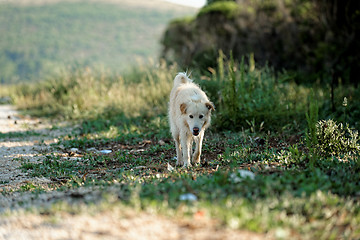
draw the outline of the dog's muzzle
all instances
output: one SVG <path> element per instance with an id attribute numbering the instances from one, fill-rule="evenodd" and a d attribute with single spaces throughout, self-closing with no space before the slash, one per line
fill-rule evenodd
<path id="1" fill-rule="evenodd" d="M 200 129 L 198 127 L 194 127 L 193 130 L 193 134 L 194 136 L 198 136 L 199 135 Z"/>

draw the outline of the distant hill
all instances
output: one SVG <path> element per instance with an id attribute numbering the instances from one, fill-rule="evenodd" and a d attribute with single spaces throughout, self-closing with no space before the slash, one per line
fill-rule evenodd
<path id="1" fill-rule="evenodd" d="M 75 1 L 43 0 L 21 0 L 17 1 L 0 1 L 0 83 L 10 83 L 39 80 L 66 67 L 91 66 L 97 68 L 103 68 L 118 72 L 124 70 L 139 59 L 157 58 L 160 51 L 159 40 L 168 22 L 172 19 L 189 15 L 194 15 L 197 10 L 193 8 L 185 7 L 157 0 L 135 0 Z"/>

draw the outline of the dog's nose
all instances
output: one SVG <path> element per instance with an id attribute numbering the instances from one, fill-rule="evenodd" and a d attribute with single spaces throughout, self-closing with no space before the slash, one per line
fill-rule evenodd
<path id="1" fill-rule="evenodd" d="M 193 135 L 197 136 L 199 133 L 199 128 L 198 127 L 194 127 L 193 130 Z"/>

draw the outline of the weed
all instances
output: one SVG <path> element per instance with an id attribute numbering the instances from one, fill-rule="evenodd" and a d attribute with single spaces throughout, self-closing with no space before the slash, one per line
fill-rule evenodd
<path id="1" fill-rule="evenodd" d="M 319 155 L 326 157 L 332 156 L 351 155 L 360 153 L 360 146 L 358 143 L 358 132 L 355 130 L 353 130 L 347 125 L 344 127 L 342 123 L 339 124 L 332 120 L 319 120 L 316 125 L 316 143 L 315 147 Z"/>
<path id="2" fill-rule="evenodd" d="M 23 185 L 20 187 L 21 191 L 31 191 L 37 188 L 36 187 L 33 183 L 26 183 L 28 184 Z"/>
<path id="3" fill-rule="evenodd" d="M 305 135 L 306 137 L 306 144 L 308 148 L 310 151 L 309 160 L 310 158 L 310 166 L 313 170 L 316 162 L 318 158 L 317 153 L 315 149 L 315 147 L 318 143 L 316 133 L 316 124 L 318 120 L 318 113 L 319 109 L 317 100 L 314 99 L 314 93 L 312 92 L 309 103 L 310 103 L 309 109 L 309 113 L 306 113 L 306 118 L 308 127 Z"/>
<path id="4" fill-rule="evenodd" d="M 308 89 L 296 85 L 290 81 L 293 77 L 285 72 L 277 75 L 268 67 L 257 69 L 252 55 L 250 55 L 248 66 L 243 57 L 240 63 L 235 63 L 230 54 L 230 58 L 227 62 L 222 52 L 219 52 L 217 72 L 211 68 L 212 76 L 212 81 L 203 81 L 204 88 L 209 94 L 210 99 L 213 99 L 218 110 L 214 118 L 215 126 L 219 129 L 230 129 L 241 130 L 242 128 L 253 127 L 250 123 L 260 123 L 265 130 L 273 130 L 278 129 L 298 118 L 305 108 L 307 102 L 306 97 L 308 93 Z"/>

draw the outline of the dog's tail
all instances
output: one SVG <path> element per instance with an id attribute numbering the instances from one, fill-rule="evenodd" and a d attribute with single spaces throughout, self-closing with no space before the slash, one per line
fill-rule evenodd
<path id="1" fill-rule="evenodd" d="M 182 73 L 178 73 L 174 80 L 174 86 L 178 86 L 177 85 L 188 83 L 193 81 L 188 77 L 188 76 L 186 72 L 180 72 Z"/>

